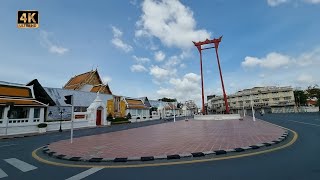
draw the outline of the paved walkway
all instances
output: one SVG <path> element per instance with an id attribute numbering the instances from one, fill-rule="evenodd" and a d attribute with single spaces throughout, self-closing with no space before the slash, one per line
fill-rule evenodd
<path id="1" fill-rule="evenodd" d="M 157 156 L 175 154 L 180 154 L 196 152 L 200 152 L 238 148 L 271 141 L 280 137 L 286 131 L 278 127 L 265 122 L 258 120 L 254 122 L 249 118 L 244 120 L 208 121 L 193 120 L 173 122 L 126 130 L 97 135 L 75 138 L 72 145 L 69 140 L 65 140 L 50 144 L 49 147 L 52 151 L 72 157 L 99 158 L 130 157 Z"/>

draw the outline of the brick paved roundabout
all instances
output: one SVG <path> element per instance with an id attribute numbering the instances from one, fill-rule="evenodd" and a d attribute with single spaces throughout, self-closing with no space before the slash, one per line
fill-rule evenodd
<path id="1" fill-rule="evenodd" d="M 192 156 L 218 153 L 232 151 L 240 151 L 248 149 L 254 149 L 263 146 L 277 143 L 286 137 L 288 134 L 285 129 L 279 127 L 260 120 L 252 121 L 252 119 L 247 118 L 243 120 L 232 120 L 216 121 L 196 120 L 180 121 L 160 124 L 132 129 L 109 133 L 82 137 L 73 139 L 73 144 L 70 144 L 70 140 L 64 140 L 53 143 L 44 149 L 45 152 L 61 159 L 82 160 L 114 161 L 119 160 L 143 160 L 144 157 L 152 157 L 152 159 L 169 159 L 169 157 L 175 158 L 175 156 L 183 157 L 188 155 Z"/>

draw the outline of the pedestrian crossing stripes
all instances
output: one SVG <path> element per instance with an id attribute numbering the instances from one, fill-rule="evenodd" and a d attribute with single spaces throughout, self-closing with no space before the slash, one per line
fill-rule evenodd
<path id="1" fill-rule="evenodd" d="M 92 168 L 90 169 L 89 169 L 76 175 L 71 177 L 65 180 L 79 180 L 84 178 L 92 174 L 96 173 L 96 172 L 101 170 L 102 169 L 104 168 Z"/>
<path id="2" fill-rule="evenodd" d="M 15 167 L 23 172 L 27 172 L 38 168 L 25 162 L 15 158 L 11 158 L 9 159 L 5 159 L 6 162 Z"/>
<path id="3" fill-rule="evenodd" d="M 3 178 L 8 176 L 0 167 L 0 178 Z"/>

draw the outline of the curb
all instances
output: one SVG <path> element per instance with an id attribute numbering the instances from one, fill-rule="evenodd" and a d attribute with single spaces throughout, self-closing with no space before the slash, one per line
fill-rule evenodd
<path id="1" fill-rule="evenodd" d="M 154 156 L 132 157 L 122 157 L 108 158 L 94 157 L 90 158 L 78 157 L 69 157 L 69 156 L 52 151 L 49 149 L 48 144 L 41 149 L 43 153 L 48 155 L 48 156 L 63 160 L 74 161 L 78 161 L 93 162 L 97 163 L 102 162 L 112 162 L 117 163 L 133 161 L 142 161 L 140 162 L 159 160 L 175 160 L 183 158 L 193 158 L 204 157 L 210 155 L 217 155 L 215 156 L 224 155 L 230 153 L 236 153 L 243 152 L 249 150 L 253 150 L 278 144 L 283 141 L 288 137 L 288 130 L 285 130 L 285 131 L 280 137 L 275 140 L 269 142 L 261 143 L 244 147 L 240 147 L 232 149 L 222 150 L 209 151 L 201 152 L 196 152 L 180 154 L 164 155 Z"/>

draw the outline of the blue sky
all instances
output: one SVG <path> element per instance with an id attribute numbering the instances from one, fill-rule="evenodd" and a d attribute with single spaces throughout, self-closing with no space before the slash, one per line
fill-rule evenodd
<path id="1" fill-rule="evenodd" d="M 231 1 L 215 0 L 209 1 L 201 0 L 195 1 L 157 0 L 81 1 L 72 0 L 68 1 L 16 1 L 0 1 L 0 20 L 1 24 L 0 33 L 0 80 L 21 83 L 26 83 L 37 77 L 42 85 L 52 87 L 62 87 L 72 76 L 97 68 L 104 81 L 109 83 L 110 87 L 114 94 L 136 97 L 147 96 L 152 99 L 163 97 L 177 98 L 181 101 L 192 99 L 200 103 L 200 79 L 199 54 L 191 42 L 223 36 L 219 52 L 227 93 L 233 93 L 244 88 L 249 88 L 255 86 L 278 85 L 289 85 L 295 87 L 304 87 L 315 84 L 320 84 L 319 76 L 320 54 L 320 0 L 271 0 Z M 204 51 L 203 61 L 204 71 L 205 94 L 221 94 L 221 87 L 215 55 L 213 50 Z M 18 29 L 16 24 L 17 10 L 38 10 L 40 15 L 40 29 Z"/>

